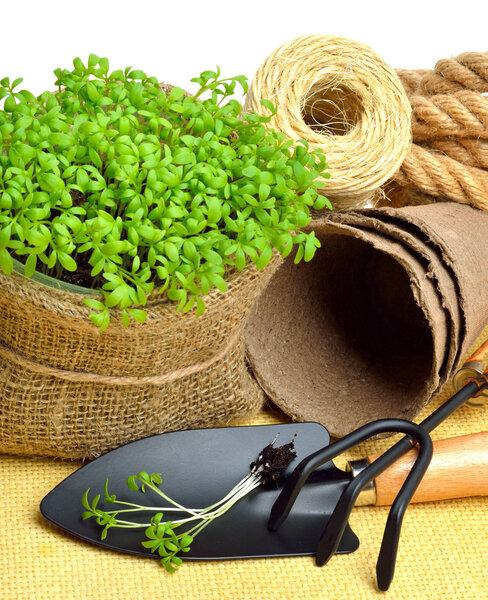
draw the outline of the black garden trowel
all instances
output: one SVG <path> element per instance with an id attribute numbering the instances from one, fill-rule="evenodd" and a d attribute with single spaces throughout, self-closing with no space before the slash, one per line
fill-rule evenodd
<path id="1" fill-rule="evenodd" d="M 486 372 L 468 379 L 461 390 L 423 422 L 422 426 L 396 419 L 376 421 L 330 445 L 328 431 L 316 422 L 179 431 L 156 435 L 124 445 L 85 465 L 62 482 L 43 499 L 40 512 L 52 523 L 85 540 L 108 548 L 134 554 L 155 556 L 140 543 L 145 540 L 143 530 L 111 528 L 104 540 L 100 540 L 101 528 L 93 519 L 83 520 L 82 496 L 89 487 L 95 493 L 101 492 L 108 477 L 110 493 L 127 502 L 140 502 L 141 493 L 127 488 L 126 479 L 139 471 L 162 473 L 162 490 L 180 504 L 189 507 L 205 507 L 217 501 L 250 471 L 250 466 L 266 446 L 276 441 L 276 445 L 294 441 L 296 457 L 284 473 L 285 484 L 260 486 L 236 503 L 227 513 L 215 520 L 195 538 L 188 553 L 182 557 L 189 560 L 308 555 L 317 554 L 317 564 L 324 564 L 333 553 L 349 553 L 357 549 L 360 542 L 347 523 L 350 512 L 360 493 L 371 494 L 374 479 L 419 441 L 420 454 L 411 461 L 405 483 L 401 479 L 390 493 L 392 501 L 403 482 L 403 487 L 394 501 L 386 529 L 378 566 L 380 589 L 387 589 L 392 577 L 403 514 L 429 464 L 432 454 L 432 444 L 428 432 L 471 397 L 486 393 L 488 380 Z M 347 473 L 335 467 L 331 459 L 356 443 L 382 431 L 400 431 L 407 436 L 370 464 L 367 460 L 360 470 Z M 467 436 L 451 451 L 445 448 L 439 466 L 458 454 L 461 443 L 464 454 L 459 463 L 465 465 L 472 437 L 479 467 L 488 464 L 482 453 L 478 436 Z M 162 506 L 161 498 L 146 492 L 144 499 L 145 506 Z M 467 495 L 464 485 L 464 491 L 448 495 L 435 494 L 433 499 Z M 477 487 L 469 491 L 473 495 L 486 494 L 488 490 Z M 480 478 L 475 469 L 474 482 L 486 481 L 486 470 Z M 460 472 L 459 479 L 466 483 L 466 471 Z M 100 505 L 105 511 L 112 509 L 102 501 Z M 130 519 L 147 521 L 147 515 Z M 486 437 L 480 444 L 486 448 Z M 425 494 L 419 500 L 428 500 Z"/>
<path id="2" fill-rule="evenodd" d="M 329 434 L 323 426 L 316 423 L 294 423 L 289 424 L 218 428 L 180 431 L 156 435 L 127 444 L 105 454 L 82 467 L 63 481 L 42 500 L 41 513 L 52 523 L 83 539 L 108 548 L 130 553 L 155 556 L 140 544 L 144 539 L 144 529 L 110 529 L 105 540 L 100 540 L 101 528 L 92 519 L 82 520 L 83 507 L 80 499 L 89 487 L 93 494 L 101 492 L 108 477 L 110 492 L 120 500 L 139 502 L 142 495 L 145 505 L 162 506 L 161 498 L 150 493 L 143 494 L 127 489 L 127 477 L 141 471 L 162 473 L 163 481 L 160 487 L 168 496 L 187 507 L 205 507 L 217 501 L 250 471 L 250 465 L 264 448 L 278 436 L 275 445 L 293 441 L 297 456 L 284 475 L 289 474 L 299 461 L 329 444 Z M 271 484 L 257 488 L 236 503 L 226 514 L 215 520 L 195 538 L 188 553 L 182 556 L 185 560 L 242 558 L 315 554 L 323 523 L 350 479 L 330 462 L 318 469 L 303 490 L 290 518 L 277 534 L 267 528 L 270 511 L 282 488 Z M 353 552 L 360 545 L 357 536 L 347 527 L 337 552 Z M 105 505 L 106 510 L 112 510 L 112 505 Z M 147 514 L 141 517 L 147 521 Z"/>

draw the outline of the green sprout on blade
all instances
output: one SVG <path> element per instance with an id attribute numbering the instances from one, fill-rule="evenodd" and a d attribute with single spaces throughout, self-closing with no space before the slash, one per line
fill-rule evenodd
<path id="1" fill-rule="evenodd" d="M 102 495 L 98 494 L 90 501 L 88 496 L 91 489 L 86 490 L 82 498 L 82 504 L 85 510 L 82 519 L 94 518 L 97 524 L 102 527 L 101 540 L 106 539 L 110 528 L 143 529 L 146 538 L 141 545 L 161 557 L 161 563 L 168 572 L 174 572 L 181 564 L 182 560 L 179 554 L 189 552 L 194 538 L 206 527 L 233 507 L 236 503 L 261 485 L 276 484 L 296 455 L 293 442 L 274 448 L 274 441 L 262 450 L 255 462 L 250 465 L 250 472 L 237 483 L 228 493 L 215 503 L 204 508 L 187 508 L 178 503 L 161 490 L 162 473 L 149 474 L 143 471 L 129 477 L 126 483 L 129 490 L 146 494 L 149 490 L 166 502 L 164 506 L 155 507 L 118 499 L 115 494 L 110 494 L 108 487 L 108 479 L 106 479 L 103 492 L 103 503 L 118 506 L 112 510 L 104 510 L 98 506 Z M 133 512 L 150 512 L 154 514 L 144 523 L 127 520 Z M 165 514 L 173 513 L 177 517 L 167 521 Z"/>

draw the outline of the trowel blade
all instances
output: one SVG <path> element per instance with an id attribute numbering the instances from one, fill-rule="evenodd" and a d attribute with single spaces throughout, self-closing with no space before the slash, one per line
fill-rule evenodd
<path id="1" fill-rule="evenodd" d="M 41 504 L 41 511 L 45 518 L 77 537 L 104 547 L 129 553 L 155 557 L 140 543 L 145 540 L 144 529 L 110 529 L 105 540 L 100 539 L 102 528 L 92 519 L 82 520 L 83 509 L 81 500 L 85 491 L 90 488 L 90 498 L 101 492 L 100 508 L 113 511 L 114 505 L 106 505 L 102 502 L 105 479 L 109 478 L 109 492 L 121 500 L 136 502 L 149 506 L 162 506 L 161 498 L 148 490 L 145 495 L 129 490 L 126 485 L 127 477 L 141 471 L 163 473 L 161 489 L 180 504 L 193 508 L 203 508 L 216 502 L 249 472 L 249 467 L 261 451 L 279 434 L 276 446 L 294 440 L 297 457 L 290 465 L 285 476 L 305 457 L 329 444 L 329 434 L 322 425 L 315 423 L 294 423 L 287 424 L 218 428 L 179 431 L 156 435 L 126 444 L 86 464 L 63 481 L 44 498 Z M 267 523 L 272 506 L 282 489 L 260 486 L 234 505 L 226 514 L 212 522 L 195 539 L 188 554 L 181 555 L 186 560 L 227 559 L 315 554 L 319 538 L 349 478 L 330 462 L 316 471 L 303 489 L 288 519 L 276 533 L 267 530 Z M 359 545 L 358 539 L 348 525 L 338 550 L 339 554 L 353 552 Z M 131 520 L 149 521 L 147 512 L 139 517 L 131 516 Z"/>

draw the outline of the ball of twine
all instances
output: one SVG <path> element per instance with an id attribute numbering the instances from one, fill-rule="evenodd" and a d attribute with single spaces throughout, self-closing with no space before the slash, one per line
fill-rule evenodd
<path id="1" fill-rule="evenodd" d="M 331 175 L 322 190 L 337 208 L 354 208 L 365 204 L 383 184 L 397 171 L 408 151 L 411 137 L 410 122 L 411 106 L 398 76 L 377 54 L 364 44 L 341 37 L 307 34 L 281 46 L 266 59 L 255 75 L 246 99 L 245 108 L 265 115 L 270 113 L 259 103 L 263 99 L 271 100 L 277 107 L 277 112 L 270 122 L 270 126 L 281 131 L 292 140 L 305 139 L 312 149 L 321 147 L 325 152 Z"/>

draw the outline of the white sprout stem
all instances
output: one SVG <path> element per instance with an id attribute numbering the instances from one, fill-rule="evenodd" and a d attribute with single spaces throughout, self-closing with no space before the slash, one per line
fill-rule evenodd
<path id="1" fill-rule="evenodd" d="M 177 526 L 197 520 L 202 521 L 182 535 L 191 535 L 194 537 L 204 529 L 211 522 L 225 513 L 236 503 L 254 489 L 261 485 L 261 479 L 259 474 L 263 468 L 252 471 L 238 482 L 227 494 L 216 503 L 203 509 L 190 509 L 181 505 L 169 497 L 156 486 L 145 484 L 167 501 L 174 505 L 171 507 L 150 507 L 122 501 L 116 501 L 117 503 L 134 507 L 129 509 L 106 511 L 107 513 L 116 515 L 120 513 L 134 512 L 139 510 L 183 512 L 187 512 L 193 516 L 172 521 L 173 525 Z M 117 527 L 124 528 L 146 528 L 152 526 L 151 522 L 142 524 L 117 519 Z"/>
<path id="2" fill-rule="evenodd" d="M 197 509 L 201 511 L 190 517 L 173 521 L 172 524 L 177 526 L 197 520 L 202 520 L 184 535 L 196 535 L 208 524 L 225 513 L 238 501 L 260 485 L 260 479 L 256 478 L 255 474 L 250 474 L 244 478 L 223 498 L 219 502 L 204 509 Z M 147 523 L 137 524 L 129 521 L 117 520 L 120 527 L 127 528 L 138 528 L 149 527 L 153 523 Z M 121 510 L 117 512 L 129 512 L 136 509 Z M 182 507 L 183 510 L 189 512 L 189 509 Z M 181 510 L 179 509 L 173 509 L 169 508 L 169 510 Z M 219 507 L 212 511 L 214 507 Z"/>
<path id="3" fill-rule="evenodd" d="M 144 510 L 155 512 L 153 511 L 164 511 L 165 513 L 170 512 L 187 512 L 194 511 L 196 512 L 205 510 L 203 509 L 182 509 L 174 507 L 158 507 L 142 506 L 135 508 L 107 511 L 103 511 L 109 514 L 133 512 Z"/>
<path id="4" fill-rule="evenodd" d="M 231 508 L 238 501 L 244 496 L 257 486 L 251 488 L 245 493 L 238 497 L 227 505 L 220 511 L 216 514 L 211 517 L 203 519 L 201 523 L 193 528 L 187 532 L 187 535 L 191 535 L 194 539 L 205 527 L 221 516 Z"/>
<path id="5" fill-rule="evenodd" d="M 222 498 L 214 504 L 202 509 L 191 509 L 184 507 L 173 500 L 165 494 L 159 488 L 150 486 L 151 488 L 168 501 L 172 503 L 179 510 L 192 514 L 194 518 L 199 518 L 221 505 L 237 493 L 245 486 L 246 486 L 250 479 L 255 479 L 257 473 L 253 472 L 248 474 L 242 479 Z M 182 520 L 175 521 L 172 523 L 180 523 L 188 521 L 184 519 Z M 168 507 L 169 508 L 161 508 L 162 511 L 175 510 Z"/>
<path id="6" fill-rule="evenodd" d="M 152 525 L 150 524 L 152 523 L 146 523 L 140 524 L 129 521 L 126 521 L 117 519 L 117 527 L 126 528 L 146 528 Z"/>
<path id="7" fill-rule="evenodd" d="M 255 479 L 255 474 L 251 473 L 247 475 L 230 490 L 227 495 L 222 498 L 216 503 L 207 507 L 201 511 L 200 515 L 206 514 L 215 508 L 221 505 L 240 491 L 243 487 L 247 485 L 250 479 Z"/>
<path id="8" fill-rule="evenodd" d="M 163 511 L 163 510 L 168 511 L 196 511 L 194 512 L 200 511 L 205 509 L 201 509 L 193 508 L 189 509 L 184 507 L 178 508 L 174 508 L 166 506 L 164 507 L 152 507 L 140 505 L 130 502 L 123 501 L 116 499 L 114 504 L 118 504 L 123 505 L 134 507 L 133 509 L 124 509 L 116 512 L 127 512 L 129 510 L 149 510 L 154 511 L 158 510 Z M 104 511 L 107 512 L 114 512 L 116 511 Z M 171 503 L 176 504 L 174 501 Z M 168 498 L 168 500 L 172 500 Z"/>
<path id="9" fill-rule="evenodd" d="M 178 508 L 182 511 L 187 512 L 195 516 L 199 515 L 201 509 L 189 509 L 181 505 L 169 497 L 156 486 L 151 484 L 145 484 L 157 493 L 163 498 Z"/>
<path id="10" fill-rule="evenodd" d="M 224 512 L 238 500 L 260 484 L 260 481 L 254 481 L 251 485 L 249 482 L 251 476 L 249 474 L 238 484 L 223 498 L 219 502 L 200 510 L 200 513 L 188 518 L 171 521 L 173 525 L 179 525 L 196 520 L 211 520 L 217 516 L 222 512 Z M 225 506 L 221 505 L 226 502 Z"/>
<path id="11" fill-rule="evenodd" d="M 219 509 L 201 516 L 202 520 L 202 523 L 198 524 L 186 533 L 192 536 L 194 537 L 207 525 L 215 519 L 223 515 L 235 504 L 254 489 L 258 487 L 261 483 L 259 479 L 255 479 L 254 481 L 250 482 L 235 495 L 231 498 L 223 505 Z"/>

